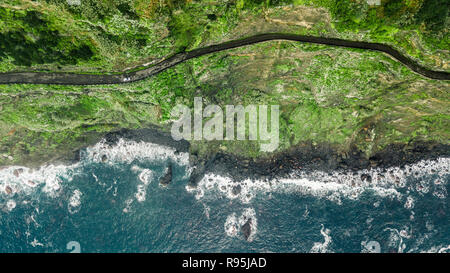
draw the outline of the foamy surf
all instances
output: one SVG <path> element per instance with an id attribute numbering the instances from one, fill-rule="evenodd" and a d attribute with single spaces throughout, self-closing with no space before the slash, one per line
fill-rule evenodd
<path id="1" fill-rule="evenodd" d="M 69 180 L 75 175 L 77 167 L 79 167 L 79 163 L 70 166 L 60 165 L 51 165 L 43 166 L 37 169 L 33 169 L 21 166 L 11 166 L 0 171 L 0 195 L 13 196 L 16 194 L 30 194 L 38 189 L 42 192 L 54 197 L 61 186 L 62 178 Z"/>
<path id="2" fill-rule="evenodd" d="M 216 198 L 218 194 L 232 200 L 236 200 L 243 204 L 250 204 L 257 194 L 274 192 L 293 193 L 322 197 L 340 204 L 343 198 L 358 199 L 365 191 L 371 191 L 379 196 L 404 199 L 405 208 L 413 209 L 414 205 L 414 199 L 399 192 L 401 188 L 403 192 L 430 193 L 439 198 L 444 199 L 448 196 L 446 188 L 448 181 L 450 158 L 439 158 L 435 160 L 423 160 L 417 163 L 399 167 L 366 169 L 355 172 L 335 171 L 330 173 L 321 171 L 306 172 L 297 170 L 292 172 L 290 177 L 264 181 L 249 178 L 244 181 L 236 182 L 232 178 L 211 173 L 206 173 L 196 187 L 186 187 L 188 191 L 194 193 L 196 199 Z M 34 169 L 21 166 L 11 166 L 0 170 L 0 197 L 5 197 L 2 206 L 10 210 L 16 207 L 11 205 L 15 194 L 28 195 L 38 191 L 53 197 L 58 196 L 62 186 L 62 181 L 71 181 L 76 174 L 83 174 L 83 167 L 89 164 L 105 164 L 113 167 L 125 164 L 133 164 L 130 168 L 136 173 L 141 184 L 137 186 L 135 197 L 138 202 L 145 201 L 147 194 L 147 185 L 155 178 L 151 170 L 139 167 L 141 162 L 153 162 L 158 163 L 170 161 L 185 168 L 185 179 L 190 175 L 189 153 L 177 152 L 175 148 L 163 146 L 157 144 L 120 139 L 115 144 L 111 145 L 104 140 L 83 150 L 80 155 L 81 161 L 71 165 L 49 165 Z M 420 181 L 419 183 L 407 183 L 410 177 Z M 7 206 L 6 200 L 12 200 Z"/>
<path id="3" fill-rule="evenodd" d="M 131 167 L 131 168 L 133 172 L 139 172 L 138 177 L 140 182 L 141 183 L 137 185 L 137 190 L 135 194 L 135 197 L 138 202 L 143 202 L 146 200 L 147 192 L 147 188 L 154 178 L 154 173 L 149 169 L 142 168 L 136 165 L 135 165 Z"/>
<path id="4" fill-rule="evenodd" d="M 188 153 L 179 153 L 173 148 L 149 143 L 120 139 L 115 145 L 108 145 L 104 140 L 81 151 L 80 157 L 80 161 L 70 165 L 59 165 L 49 164 L 35 169 L 22 166 L 11 166 L 0 170 L 0 198 L 6 200 L 0 207 L 4 207 L 9 211 L 15 208 L 16 204 L 13 198 L 18 195 L 25 196 L 38 192 L 53 197 L 57 197 L 62 187 L 63 181 L 71 182 L 75 175 L 83 174 L 83 167 L 93 163 L 106 164 L 113 167 L 122 164 L 130 164 L 135 161 L 140 163 L 151 162 L 162 162 L 170 160 L 174 163 L 186 167 L 186 172 L 190 171 L 188 167 L 189 157 Z M 138 178 L 142 184 L 138 186 L 135 197 L 140 202 L 145 200 L 147 186 L 154 177 L 151 171 L 147 169 L 143 169 L 134 164 L 131 168 L 138 171 Z M 70 202 L 74 205 L 81 195 L 74 193 Z M 69 205 L 68 209 L 75 212 L 78 206 L 73 205 Z M 92 174 L 97 182 L 101 183 L 96 176 Z"/>
<path id="5" fill-rule="evenodd" d="M 175 148 L 160 145 L 152 143 L 142 142 L 138 142 L 129 140 L 119 139 L 117 143 L 113 145 L 107 144 L 105 140 L 101 141 L 95 145 L 86 149 L 81 155 L 92 162 L 101 162 L 109 164 L 122 163 L 130 163 L 134 161 L 165 161 L 169 159 L 173 162 L 179 165 L 188 165 L 189 161 L 189 153 L 177 152 Z"/>
<path id="6" fill-rule="evenodd" d="M 72 195 L 69 200 L 68 209 L 68 211 L 72 214 L 76 213 L 80 210 L 81 200 L 82 192 L 77 189 L 73 191 Z"/>
<path id="7" fill-rule="evenodd" d="M 247 179 L 243 181 L 234 181 L 232 178 L 211 173 L 207 173 L 199 183 L 196 188 L 186 187 L 187 191 L 194 194 L 196 199 L 216 198 L 218 194 L 230 200 L 235 200 L 248 205 L 257 194 L 274 192 L 295 193 L 325 198 L 340 204 L 343 198 L 358 199 L 362 193 L 369 191 L 381 197 L 387 197 L 399 199 L 405 198 L 405 208 L 414 208 L 414 199 L 403 194 L 415 192 L 422 194 L 430 192 L 435 196 L 442 199 L 447 197 L 446 185 L 448 181 L 445 177 L 449 175 L 450 158 L 440 158 L 436 160 L 423 160 L 418 163 L 384 169 L 379 168 L 362 170 L 355 172 L 336 171 L 329 173 L 321 171 L 306 172 L 296 171 L 292 172 L 290 177 L 266 181 L 251 179 Z M 408 183 L 409 177 L 421 181 L 418 183 Z"/>
<path id="8" fill-rule="evenodd" d="M 209 172 L 194 186 L 188 183 L 189 173 L 188 155 L 167 147 L 140 142 L 120 140 L 112 146 L 103 141 L 82 151 L 80 162 L 70 165 L 48 165 L 35 170 L 19 166 L 11 166 L 0 171 L 0 212 L 6 232 L 21 219 L 26 228 L 27 244 L 46 251 L 60 251 L 52 246 L 60 238 L 70 235 L 69 240 L 77 240 L 77 230 L 55 224 L 64 219 L 66 224 L 72 222 L 85 231 L 94 225 L 101 224 L 101 232 L 113 237 L 118 231 L 125 230 L 134 236 L 148 235 L 167 239 L 170 245 L 165 242 L 144 251 L 182 251 L 203 247 L 206 242 L 214 242 L 218 237 L 222 241 L 218 252 L 225 249 L 249 251 L 258 250 L 265 251 L 274 249 L 279 251 L 326 252 L 356 251 L 369 252 L 449 252 L 447 237 L 448 226 L 443 223 L 448 215 L 446 204 L 449 178 L 449 159 L 426 160 L 399 168 L 361 170 L 356 172 L 335 171 L 330 173 L 319 171 L 306 172 L 294 171 L 288 176 L 267 180 L 247 179 L 243 181 L 236 181 L 231 177 Z M 174 166 L 173 177 L 170 183 L 162 187 L 158 181 L 168 171 L 168 166 Z M 137 241 L 121 241 L 123 249 L 141 249 Z M 85 216 L 93 209 L 105 210 L 90 218 Z M 98 247 L 94 239 L 89 242 L 91 248 Z M 8 244 L 16 246 L 14 234 Z M 293 245 L 285 246 L 286 239 Z M 329 207 L 337 213 L 328 213 Z M 186 229 L 188 225 L 199 228 Z M 92 238 L 97 238 L 97 234 L 90 234 Z M 184 185 L 190 194 L 183 191 Z M 115 224 L 117 229 L 109 230 Z"/>
<path id="9" fill-rule="evenodd" d="M 324 239 L 324 241 L 322 242 L 315 242 L 312 247 L 310 251 L 310 253 L 326 253 L 331 251 L 328 249 L 332 239 L 330 235 L 330 230 L 326 228 L 322 225 L 320 232 Z"/>

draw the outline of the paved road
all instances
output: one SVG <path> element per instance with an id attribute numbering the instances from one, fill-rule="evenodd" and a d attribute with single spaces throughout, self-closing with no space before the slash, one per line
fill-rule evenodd
<path id="1" fill-rule="evenodd" d="M 311 43 L 342 47 L 372 50 L 383 52 L 391 56 L 415 72 L 427 78 L 442 80 L 450 80 L 450 73 L 442 71 L 434 71 L 421 66 L 411 59 L 403 55 L 398 51 L 390 46 L 384 44 L 345 40 L 343 39 L 329 38 L 299 35 L 293 34 L 269 33 L 267 34 L 261 34 L 245 38 L 222 43 L 181 53 L 176 54 L 150 67 L 137 71 L 126 73 L 87 74 L 79 73 L 53 72 L 14 72 L 0 73 L 0 84 L 28 83 L 31 84 L 51 84 L 74 85 L 118 84 L 138 81 L 159 73 L 164 70 L 175 65 L 190 59 L 202 56 L 206 54 L 257 43 L 274 40 L 285 40 Z"/>

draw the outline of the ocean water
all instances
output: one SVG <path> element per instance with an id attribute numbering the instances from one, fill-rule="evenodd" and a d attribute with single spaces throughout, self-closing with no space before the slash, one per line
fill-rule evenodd
<path id="1" fill-rule="evenodd" d="M 450 158 L 420 162 L 400 168 L 364 171 L 355 174 L 335 173 L 292 173 L 292 177 L 263 182 L 249 179 L 240 183 L 208 172 L 195 189 L 187 186 L 190 170 L 187 153 L 175 153 L 173 149 L 148 143 L 121 140 L 112 148 L 101 142 L 83 151 L 80 162 L 69 166 L 44 166 L 36 170 L 15 166 L 0 170 L 0 252 L 272 252 L 450 252 L 450 210 L 448 193 L 450 181 Z M 172 183 L 165 187 L 158 184 L 159 178 L 164 175 L 169 161 L 175 165 Z M 240 228 L 251 218 L 249 237 L 245 238 Z M 371 180 L 363 179 L 370 174 Z"/>

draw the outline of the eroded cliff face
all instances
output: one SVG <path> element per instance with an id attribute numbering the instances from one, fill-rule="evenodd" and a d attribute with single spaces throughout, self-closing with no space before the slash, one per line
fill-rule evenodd
<path id="1" fill-rule="evenodd" d="M 98 141 L 105 133 L 123 128 L 134 129 L 157 125 L 167 132 L 170 128 L 170 112 L 178 102 L 192 107 L 194 97 L 202 97 L 204 104 L 232 105 L 267 104 L 280 105 L 280 143 L 278 152 L 305 145 L 331 145 L 335 150 L 344 154 L 357 148 L 368 158 L 393 143 L 407 144 L 422 141 L 450 144 L 449 82 L 426 79 L 412 72 L 400 63 L 381 53 L 283 41 L 271 41 L 216 53 L 185 62 L 141 82 L 119 85 L 97 86 L 0 85 L 0 165 L 37 165 L 58 159 L 70 157 L 80 148 Z M 159 59 L 180 49 L 190 49 L 263 32 L 284 32 L 384 42 L 395 45 L 399 49 L 426 66 L 436 69 L 448 69 L 448 51 L 434 47 L 414 29 L 395 29 L 389 23 L 384 35 L 371 29 L 358 31 L 340 29 L 327 7 L 295 6 L 247 8 L 226 10 L 216 6 L 194 2 L 190 7 L 178 7 L 158 20 L 137 13 L 136 17 L 125 16 L 121 17 L 145 25 L 146 29 L 135 30 L 143 35 L 150 30 L 153 36 L 146 36 L 147 41 L 159 36 L 143 49 L 131 47 L 126 41 L 113 57 L 116 47 L 112 45 L 109 53 L 102 55 L 108 43 L 92 37 L 94 53 L 104 57 L 100 60 L 87 59 L 74 65 L 63 65 L 53 62 L 31 65 L 32 69 L 54 69 L 60 65 L 62 70 L 97 71 L 129 68 Z M 201 155 L 217 151 L 248 157 L 262 157 L 271 155 L 260 152 L 259 141 L 191 141 L 191 152 Z M 48 15 L 71 11 L 60 11 L 54 3 L 21 1 L 21 4 L 7 3 L 0 6 L 3 10 L 38 10 Z M 81 28 L 96 29 L 91 36 L 118 31 L 111 22 L 108 26 L 100 19 L 85 19 L 70 21 Z M 24 68 L 2 58 L 3 70 Z M 195 24 L 188 18 L 204 13 Z M 124 27 L 123 34 L 131 31 L 129 27 Z M 210 30 L 202 33 L 197 26 Z"/>

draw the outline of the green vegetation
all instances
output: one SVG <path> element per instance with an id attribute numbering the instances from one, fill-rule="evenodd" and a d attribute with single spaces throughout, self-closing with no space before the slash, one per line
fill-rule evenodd
<path id="1" fill-rule="evenodd" d="M 2 164 L 17 162 L 41 162 L 57 152 L 69 152 L 99 138 L 104 133 L 122 128 L 140 128 L 155 123 L 169 130 L 170 111 L 179 103 L 193 106 L 193 97 L 198 96 L 204 97 L 204 104 L 214 103 L 223 106 L 229 104 L 280 104 L 280 151 L 306 142 L 327 143 L 344 152 L 354 144 L 369 156 L 390 143 L 404 143 L 421 140 L 449 143 L 450 136 L 448 83 L 423 79 L 392 59 L 379 53 L 360 50 L 339 49 L 323 46 L 318 47 L 290 42 L 268 42 L 201 57 L 176 66 L 144 81 L 121 85 L 81 87 L 77 86 L 9 85 L 0 86 L 0 125 L 2 129 L 0 157 Z M 213 142 L 193 141 L 192 150 L 200 154 L 220 149 L 240 155 L 245 154 L 252 157 L 265 156 L 259 149 L 259 143 L 254 141 L 217 141 Z M 1 154 L 14 156 L 12 162 L 6 157 Z"/>
<path id="2" fill-rule="evenodd" d="M 95 142 L 105 133 L 122 128 L 134 129 L 156 124 L 168 129 L 171 111 L 176 104 L 181 103 L 192 106 L 194 96 L 202 96 L 205 104 L 280 104 L 280 151 L 305 143 L 328 143 L 343 152 L 355 145 L 369 156 L 390 144 L 424 140 L 450 144 L 449 83 L 424 79 L 382 53 L 289 42 L 273 41 L 212 54 L 185 62 L 144 81 L 122 85 L 90 86 L 0 85 L 0 165 L 19 164 L 37 164 L 51 160 L 58 154 L 69 154 L 76 149 Z M 111 0 L 105 1 L 81 0 L 81 6 L 68 5 L 66 0 L 20 1 L 7 0 L 0 3 L 0 71 L 23 70 L 78 71 L 88 72 L 117 71 L 155 61 L 179 51 L 189 50 L 210 44 L 264 32 L 286 32 L 389 43 L 432 69 L 449 69 L 448 8 L 441 1 L 383 1 L 381 6 L 368 6 L 365 0 L 340 1 L 318 0 L 268 1 L 264 0 L 194 1 L 159 0 Z M 259 151 L 259 143 L 252 141 L 217 141 L 213 142 L 193 142 L 192 149 L 200 154 L 220 149 L 237 155 L 266 156 Z"/>
<path id="3" fill-rule="evenodd" d="M 251 35 L 257 32 L 286 32 L 341 37 L 350 39 L 389 43 L 432 68 L 448 70 L 448 7 L 444 0 L 383 0 L 381 6 L 369 6 L 366 0 L 226 0 L 219 1 L 163 0 L 82 0 L 80 5 L 71 5 L 65 0 L 8 0 L 0 2 L 0 71 L 31 69 L 65 71 L 118 71 L 149 62 L 174 53 L 225 40 Z"/>
<path id="4" fill-rule="evenodd" d="M 52 18 L 41 18 L 37 11 L 20 11 L 14 12 L 8 9 L 0 7 L 0 16 L 2 19 L 3 27 L 7 23 L 7 32 L 0 33 L 0 58 L 9 57 L 13 59 L 13 64 L 20 66 L 30 66 L 34 64 L 38 64 L 49 63 L 58 61 L 61 64 L 76 64 L 78 60 L 87 60 L 94 56 L 89 44 L 84 41 L 75 40 L 75 44 L 70 37 L 61 35 L 58 30 L 53 30 L 52 22 Z"/>

